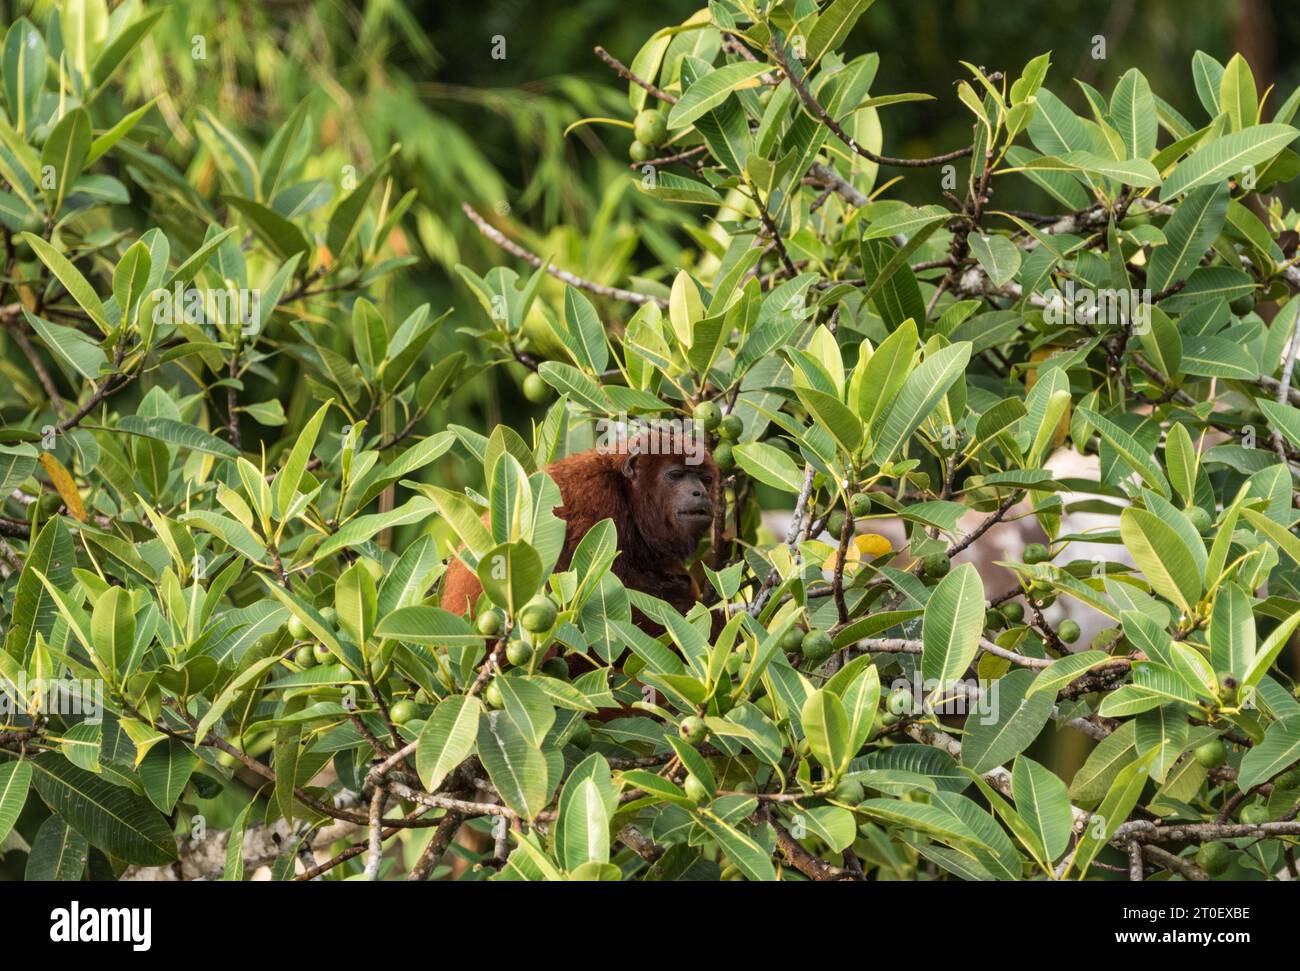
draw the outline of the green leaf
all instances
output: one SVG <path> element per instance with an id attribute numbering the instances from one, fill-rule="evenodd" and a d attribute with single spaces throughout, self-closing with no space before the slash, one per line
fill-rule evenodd
<path id="1" fill-rule="evenodd" d="M 1269 726 L 1262 741 L 1249 749 L 1242 760 L 1236 784 L 1242 792 L 1246 792 L 1285 770 L 1300 759 L 1300 715 L 1278 721 Z"/>
<path id="2" fill-rule="evenodd" d="M 33 126 L 46 76 L 46 44 L 40 32 L 24 17 L 19 17 L 11 25 L 5 36 L 3 52 L 3 75 L 9 113 L 15 129 L 20 135 L 27 134 Z"/>
<path id="3" fill-rule="evenodd" d="M 127 415 L 118 420 L 116 430 L 128 434 L 147 438 L 225 459 L 237 459 L 240 453 L 235 447 L 211 434 L 190 424 L 173 419 L 161 417 L 146 417 L 138 415 Z"/>
<path id="4" fill-rule="evenodd" d="M 492 711 L 479 720 L 477 740 L 478 754 L 492 782 L 505 804 L 526 819 L 532 819 L 544 808 L 548 798 L 546 759 L 538 748 L 530 744 L 511 718 L 503 711 Z"/>
<path id="5" fill-rule="evenodd" d="M 849 728 L 847 715 L 839 697 L 828 690 L 820 689 L 811 693 L 805 701 L 801 713 L 802 724 L 812 754 L 833 776 L 852 754 L 849 748 Z"/>
<path id="6" fill-rule="evenodd" d="M 1177 165 L 1165 180 L 1161 192 L 1161 200 L 1166 201 L 1200 186 L 1220 181 L 1271 159 L 1300 135 L 1300 131 L 1288 125 L 1264 124 L 1253 126 L 1216 138 L 1199 148 Z"/>
<path id="7" fill-rule="evenodd" d="M 753 839 L 705 808 L 696 814 L 697 821 L 720 845 L 728 859 L 732 861 L 746 878 L 753 881 L 776 881 L 776 872 L 769 856 Z"/>
<path id="8" fill-rule="evenodd" d="M 1222 181 L 1193 190 L 1179 204 L 1164 227 L 1167 242 L 1152 249 L 1146 286 L 1154 293 L 1161 293 L 1189 275 L 1197 266 L 1222 229 L 1226 219 L 1230 197 L 1227 182 Z"/>
<path id="9" fill-rule="evenodd" d="M 481 702 L 475 697 L 455 695 L 440 702 L 432 715 L 425 722 L 419 737 L 416 752 L 416 768 L 422 783 L 428 792 L 436 792 L 445 778 L 471 754 L 477 737 L 480 716 L 483 710 Z"/>
<path id="10" fill-rule="evenodd" d="M 270 208 L 250 199 L 227 194 L 223 200 L 239 211 L 255 234 L 266 244 L 279 260 L 286 261 L 293 257 L 310 251 L 311 245 L 302 229 Z"/>
<path id="11" fill-rule="evenodd" d="M 781 490 L 797 494 L 802 490 L 804 476 L 788 454 L 774 446 L 759 442 L 748 442 L 733 446 L 733 454 L 738 465 L 750 476 L 760 482 Z"/>
<path id="12" fill-rule="evenodd" d="M 1041 692 L 1031 698 L 1026 695 L 1035 677 L 1035 671 L 1017 668 L 996 681 L 998 694 L 994 708 L 997 717 L 988 722 L 979 711 L 968 716 L 962 743 L 962 764 L 981 774 L 1003 764 L 1022 752 L 1032 744 L 1050 717 L 1055 701 L 1053 694 Z"/>
<path id="13" fill-rule="evenodd" d="M 340 575 L 335 586 L 335 606 L 340 626 L 358 646 L 364 647 L 374 631 L 377 606 L 377 594 L 373 578 L 362 563 L 356 562 Z"/>
<path id="14" fill-rule="evenodd" d="M 946 687 L 963 677 L 977 653 L 985 617 L 984 592 L 978 571 L 972 563 L 964 563 L 954 569 L 937 584 L 926 604 L 922 629 L 923 644 L 921 670 L 923 678 Z"/>
<path id="15" fill-rule="evenodd" d="M 66 113 L 51 132 L 42 148 L 41 163 L 43 170 L 52 170 L 54 175 L 54 186 L 47 190 L 47 196 L 51 201 L 51 211 L 57 213 L 81 173 L 92 142 L 92 133 L 89 113 L 84 108 L 78 107 Z"/>
<path id="16" fill-rule="evenodd" d="M 366 203 L 379 178 L 393 157 L 400 149 L 400 144 L 394 144 L 385 157 L 381 159 L 352 192 L 340 201 L 330 216 L 326 237 L 327 245 L 336 260 L 342 260 L 349 245 L 355 237 L 359 227 Z"/>
<path id="17" fill-rule="evenodd" d="M 173 738 L 168 738 L 150 749 L 141 762 L 139 768 L 140 781 L 149 800 L 160 812 L 171 814 L 199 759 L 183 741 Z"/>
<path id="18" fill-rule="evenodd" d="M 1130 506 L 1122 511 L 1120 519 L 1120 533 L 1125 546 L 1154 589 L 1188 613 L 1199 600 L 1202 590 L 1202 577 L 1192 552 L 1173 527 L 1151 512 Z"/>
<path id="19" fill-rule="evenodd" d="M 95 603 L 91 619 L 91 636 L 94 649 L 108 669 L 121 674 L 134 646 L 136 627 L 131 595 L 122 587 L 115 586 L 108 589 Z"/>
<path id="20" fill-rule="evenodd" d="M 985 271 L 994 286 L 1000 287 L 1011 281 L 1019 270 L 1021 263 L 1021 252 L 1008 237 L 994 234 L 987 235 L 976 232 L 968 237 L 971 251 Z"/>
<path id="21" fill-rule="evenodd" d="M 860 18 L 875 0 L 833 0 L 819 15 L 808 37 L 803 63 L 808 71 L 812 70 L 827 52 L 835 50 L 846 38 Z"/>
<path id="22" fill-rule="evenodd" d="M 9 761 L 0 764 L 0 844 L 2 844 L 14 826 L 27 799 L 33 772 L 30 761 Z"/>
<path id="23" fill-rule="evenodd" d="M 751 62 L 742 60 L 725 65 L 703 76 L 688 88 L 670 111 L 667 121 L 669 131 L 687 127 L 698 118 L 720 105 L 738 88 L 752 86 L 752 81 L 770 68 L 765 62 Z"/>
<path id="24" fill-rule="evenodd" d="M 1248 594 L 1237 583 L 1229 582 L 1221 586 L 1215 598 L 1209 630 L 1212 668 L 1217 672 L 1229 672 L 1239 680 L 1244 677 L 1256 652 L 1256 628 Z"/>
<path id="25" fill-rule="evenodd" d="M 1096 855 L 1108 842 L 1118 828 L 1126 819 L 1138 801 L 1148 777 L 1148 759 L 1134 762 L 1120 770 L 1093 818 L 1099 825 L 1089 825 L 1081 837 L 1070 863 L 1070 868 L 1077 870 L 1079 879 L 1083 878 Z"/>
<path id="26" fill-rule="evenodd" d="M 53 752 L 41 754 L 30 761 L 35 770 L 34 783 L 39 795 L 53 811 L 93 845 L 126 862 L 144 866 L 159 866 L 171 862 L 177 855 L 174 837 L 165 820 L 145 799 L 69 763 L 62 755 Z"/>
<path id="27" fill-rule="evenodd" d="M 22 233 L 19 237 L 31 247 L 38 257 L 60 282 L 78 304 L 105 335 L 111 334 L 113 329 L 106 317 L 102 303 L 92 287 L 70 261 L 51 244 L 41 237 L 31 233 Z"/>
<path id="28" fill-rule="evenodd" d="M 1149 159 L 1156 148 L 1158 130 L 1157 106 L 1148 81 L 1141 72 L 1134 68 L 1126 72 L 1116 84 L 1111 101 L 1111 117 L 1124 143 L 1130 158 Z"/>
<path id="29" fill-rule="evenodd" d="M 1044 851 L 1043 860 L 1048 863 L 1055 860 L 1064 852 L 1071 836 L 1073 820 L 1068 790 L 1063 782 L 1047 768 L 1021 754 L 1015 761 L 1012 772 L 1012 792 L 1018 814 L 1027 824 L 1037 839 L 1038 847 Z"/>
<path id="30" fill-rule="evenodd" d="M 32 843 L 23 879 L 27 881 L 77 881 L 81 879 L 88 861 L 90 845 L 85 837 L 71 828 L 59 816 L 51 816 L 42 823 Z"/>
<path id="31" fill-rule="evenodd" d="M 1126 464 L 1140 475 L 1144 483 L 1167 499 L 1171 494 L 1168 482 L 1148 452 L 1127 432 L 1117 424 L 1089 409 L 1080 407 L 1077 413 L 1095 428 L 1108 445 L 1112 447 Z"/>
<path id="32" fill-rule="evenodd" d="M 60 359 L 83 377 L 95 381 L 99 380 L 100 373 L 107 363 L 107 357 L 99 345 L 75 328 L 57 324 L 36 316 L 23 307 L 23 315 L 44 344 Z"/>
<path id="33" fill-rule="evenodd" d="M 1097 650 L 1091 650 L 1065 656 L 1056 660 L 1039 672 L 1026 694 L 1026 699 L 1044 691 L 1049 692 L 1053 697 L 1060 689 L 1092 668 L 1110 661 L 1112 656 Z"/>
<path id="34" fill-rule="evenodd" d="M 611 817 L 617 808 L 617 795 L 608 763 L 602 755 L 594 753 L 578 765 L 568 779 L 559 799 L 554 839 L 557 858 L 566 870 L 572 871 L 586 863 L 609 863 Z"/>
<path id="35" fill-rule="evenodd" d="M 942 349 L 927 357 L 925 361 L 908 376 L 891 408 L 884 417 L 873 455 L 873 460 L 879 464 L 890 460 L 907 439 L 929 416 L 938 403 L 962 376 L 970 360 L 972 345 L 968 342 L 961 342 Z"/>

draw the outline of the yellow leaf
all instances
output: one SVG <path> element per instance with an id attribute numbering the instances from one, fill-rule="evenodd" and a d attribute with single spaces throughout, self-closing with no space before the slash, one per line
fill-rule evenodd
<path id="1" fill-rule="evenodd" d="M 51 453 L 40 453 L 39 460 L 49 476 L 52 483 L 71 515 L 81 522 L 85 522 L 87 518 L 86 510 L 74 479 L 65 467 Z"/>
<path id="2" fill-rule="evenodd" d="M 855 536 L 854 543 L 859 557 L 876 557 L 894 552 L 890 540 L 879 534 L 866 533 Z"/>

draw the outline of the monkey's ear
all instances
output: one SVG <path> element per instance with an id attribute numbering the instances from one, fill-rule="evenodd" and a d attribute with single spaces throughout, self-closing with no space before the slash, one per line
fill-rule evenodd
<path id="1" fill-rule="evenodd" d="M 635 478 L 636 472 L 636 465 L 639 453 L 635 452 L 629 452 L 620 466 L 623 475 L 629 479 Z"/>

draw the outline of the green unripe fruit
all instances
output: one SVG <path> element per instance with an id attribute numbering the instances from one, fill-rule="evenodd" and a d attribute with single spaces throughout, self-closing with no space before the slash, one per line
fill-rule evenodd
<path id="1" fill-rule="evenodd" d="M 506 648 L 506 656 L 511 664 L 520 667 L 527 666 L 532 659 L 534 651 L 530 645 L 522 641 L 511 641 Z"/>
<path id="2" fill-rule="evenodd" d="M 310 633 L 305 623 L 295 615 L 290 617 L 287 627 L 291 637 L 295 640 L 303 640 L 307 639 Z"/>
<path id="3" fill-rule="evenodd" d="M 1045 545 L 1040 543 L 1030 543 L 1025 548 L 1023 554 L 1023 562 L 1028 565 L 1033 565 L 1047 561 L 1050 557 L 1049 551 Z"/>
<path id="4" fill-rule="evenodd" d="M 793 627 L 782 636 L 780 647 L 785 653 L 794 653 L 800 651 L 805 633 L 800 627 Z"/>
<path id="5" fill-rule="evenodd" d="M 720 437 L 724 439 L 733 441 L 738 439 L 743 432 L 743 421 L 738 415 L 732 414 L 727 414 L 721 420 L 717 430 Z"/>
<path id="6" fill-rule="evenodd" d="M 732 863 L 729 862 L 720 869 L 720 881 L 727 882 L 743 881 L 744 877 L 740 870 Z"/>
<path id="7" fill-rule="evenodd" d="M 834 539 L 838 540 L 842 533 L 847 520 L 845 512 L 837 509 L 829 516 L 826 527 L 827 531 Z"/>
<path id="8" fill-rule="evenodd" d="M 732 446 L 726 442 L 721 442 L 713 450 L 712 455 L 715 463 L 721 472 L 728 472 L 734 469 L 735 465 L 735 461 Z"/>
<path id="9" fill-rule="evenodd" d="M 592 730 L 589 724 L 584 720 L 579 720 L 570 736 L 569 743 L 580 749 L 585 749 L 589 747 L 592 741 Z"/>
<path id="10" fill-rule="evenodd" d="M 887 700 L 887 708 L 888 712 L 897 716 L 911 714 L 914 709 L 915 701 L 912 690 L 900 686 L 891 692 Z"/>
<path id="11" fill-rule="evenodd" d="M 1064 642 L 1068 644 L 1074 643 L 1079 639 L 1081 632 L 1079 624 L 1073 620 L 1067 619 L 1061 623 L 1057 631 L 1058 637 Z"/>
<path id="12" fill-rule="evenodd" d="M 390 716 L 395 725 L 400 725 L 404 724 L 415 718 L 418 713 L 418 708 L 414 701 L 407 699 L 402 699 L 395 703 L 390 710 Z"/>
<path id="13" fill-rule="evenodd" d="M 555 624 L 558 612 L 555 604 L 546 595 L 538 595 L 528 602 L 520 612 L 520 623 L 523 629 L 531 633 L 543 633 L 551 629 Z"/>
<path id="14" fill-rule="evenodd" d="M 1209 875 L 1214 876 L 1220 875 L 1229 868 L 1231 852 L 1223 843 L 1211 842 L 1202 845 L 1198 850 L 1195 857 L 1197 865 Z"/>
<path id="15" fill-rule="evenodd" d="M 697 805 L 708 801 L 709 797 L 708 789 L 693 775 L 688 775 L 684 783 L 685 792 L 688 798 Z"/>
<path id="16" fill-rule="evenodd" d="M 1243 316 L 1250 313 L 1254 308 L 1254 299 L 1253 295 L 1249 294 L 1231 301 L 1230 308 L 1233 314 L 1237 316 Z"/>
<path id="17" fill-rule="evenodd" d="M 328 626 L 333 627 L 337 625 L 338 616 L 335 607 L 328 606 L 321 609 L 320 613 L 325 622 Z"/>
<path id="18" fill-rule="evenodd" d="M 944 577 L 951 571 L 951 561 L 946 553 L 927 554 L 923 559 L 923 567 L 926 575 L 936 579 Z"/>
<path id="19" fill-rule="evenodd" d="M 308 668 L 314 666 L 317 662 L 312 646 L 304 644 L 297 649 L 294 655 L 295 663 L 301 668 Z"/>
<path id="20" fill-rule="evenodd" d="M 634 133 L 636 140 L 651 146 L 657 146 L 663 143 L 667 135 L 667 127 L 666 120 L 662 113 L 653 109 L 647 109 L 639 112 L 634 120 Z"/>
<path id="21" fill-rule="evenodd" d="M 1031 584 L 1029 593 L 1037 599 L 1050 594 L 1054 591 L 1053 585 L 1049 582 L 1045 580 L 1034 580 Z"/>
<path id="22" fill-rule="evenodd" d="M 1199 745 L 1194 751 L 1195 760 L 1206 769 L 1213 769 L 1225 764 L 1227 757 L 1227 750 L 1221 739 L 1213 738 Z"/>
<path id="23" fill-rule="evenodd" d="M 1243 824 L 1252 825 L 1260 825 L 1270 821 L 1270 814 L 1266 805 L 1262 803 L 1256 802 L 1248 805 L 1242 809 L 1240 816 L 1240 820 Z"/>
<path id="24" fill-rule="evenodd" d="M 986 612 L 984 625 L 986 629 L 992 631 L 997 631 L 1002 629 L 1005 625 L 1006 619 L 1002 612 L 996 608 L 990 608 Z"/>
<path id="25" fill-rule="evenodd" d="M 855 492 L 850 496 L 849 503 L 850 512 L 856 517 L 866 516 L 870 513 L 872 506 L 872 501 L 868 493 L 864 492 Z"/>
<path id="26" fill-rule="evenodd" d="M 629 147 L 629 157 L 634 162 L 644 162 L 654 157 L 654 148 L 638 140 L 634 140 Z"/>
<path id="27" fill-rule="evenodd" d="M 553 656 L 545 661 L 542 666 L 541 671 L 545 675 L 562 680 L 567 680 L 569 675 L 568 666 L 564 659 L 558 656 Z"/>
<path id="28" fill-rule="evenodd" d="M 900 719 L 899 716 L 891 711 L 886 711 L 881 715 L 880 720 L 882 726 L 889 727 L 898 723 Z"/>
<path id="29" fill-rule="evenodd" d="M 999 609 L 1002 614 L 1007 621 L 1012 624 L 1020 623 L 1024 617 L 1024 608 L 1022 604 L 1018 602 L 1012 601 L 1003 604 Z"/>
<path id="30" fill-rule="evenodd" d="M 1274 782 L 1275 789 L 1293 789 L 1300 788 L 1300 769 L 1293 769 L 1278 777 Z"/>
<path id="31" fill-rule="evenodd" d="M 478 632 L 486 637 L 494 637 L 500 634 L 503 628 L 503 619 L 501 613 L 496 610 L 486 610 L 478 615 L 475 620 L 475 625 Z"/>
<path id="32" fill-rule="evenodd" d="M 698 745 L 704 741 L 708 733 L 707 727 L 703 720 L 697 716 L 688 716 L 679 723 L 679 736 L 690 745 Z"/>
<path id="33" fill-rule="evenodd" d="M 23 217 L 21 225 L 22 231 L 36 235 L 41 234 L 45 226 L 45 218 L 38 213 L 29 213 Z"/>
<path id="34" fill-rule="evenodd" d="M 822 630 L 812 629 L 804 636 L 801 642 L 801 653 L 804 658 L 815 663 L 826 660 L 834 650 L 833 641 L 828 633 Z"/>
<path id="35" fill-rule="evenodd" d="M 483 694 L 485 703 L 490 707 L 496 709 L 503 708 L 504 702 L 501 690 L 494 680 L 488 684 Z"/>
<path id="36" fill-rule="evenodd" d="M 855 806 L 862 802 L 865 796 L 864 787 L 860 781 L 847 779 L 840 782 L 834 793 L 834 799 L 839 802 L 847 803 Z"/>
<path id="37" fill-rule="evenodd" d="M 524 379 L 522 388 L 525 398 L 532 403 L 539 404 L 547 402 L 551 396 L 551 388 L 537 372 L 530 372 Z"/>
<path id="38" fill-rule="evenodd" d="M 1210 513 L 1201 507 L 1197 506 L 1192 506 L 1187 511 L 1187 515 L 1193 526 L 1200 533 L 1206 533 L 1212 526 L 1214 521 Z"/>
<path id="39" fill-rule="evenodd" d="M 694 407 L 692 415 L 695 420 L 701 423 L 706 431 L 713 431 L 720 426 L 722 419 L 722 411 L 715 401 L 702 401 Z"/>
<path id="40" fill-rule="evenodd" d="M 318 664 L 333 663 L 333 656 L 329 648 L 324 644 L 318 642 L 312 646 L 312 650 Z"/>

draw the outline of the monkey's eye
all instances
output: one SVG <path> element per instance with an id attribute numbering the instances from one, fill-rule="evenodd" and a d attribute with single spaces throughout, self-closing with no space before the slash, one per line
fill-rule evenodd
<path id="1" fill-rule="evenodd" d="M 708 475 L 705 475 L 700 477 L 701 482 L 705 488 L 711 488 L 712 483 L 713 481 L 712 477 Z"/>
<path id="2" fill-rule="evenodd" d="M 680 480 L 685 475 L 685 471 L 680 468 L 672 468 L 667 473 L 668 478 L 675 481 Z"/>

